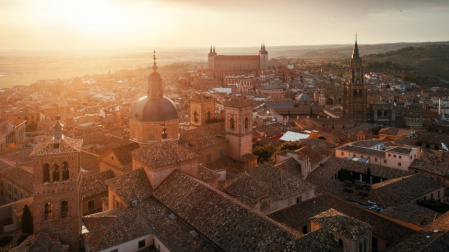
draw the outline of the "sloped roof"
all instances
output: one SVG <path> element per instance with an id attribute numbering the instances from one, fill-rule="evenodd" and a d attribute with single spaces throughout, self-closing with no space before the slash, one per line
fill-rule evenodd
<path id="1" fill-rule="evenodd" d="M 83 143 L 83 139 L 74 139 L 67 137 L 60 139 L 50 139 L 46 141 L 41 143 L 31 152 L 30 157 L 34 157 L 50 155 L 77 153 L 81 151 L 81 147 Z"/>
<path id="2" fill-rule="evenodd" d="M 372 230 L 371 226 L 363 222 L 339 212 L 332 208 L 331 208 L 323 212 L 312 217 L 311 216 L 311 220 L 319 224 L 324 228 L 328 230 L 342 235 L 352 240 L 356 241 L 362 237 L 368 232 Z"/>
<path id="3" fill-rule="evenodd" d="M 134 207 L 130 208 L 120 208 L 87 216 L 84 216 L 82 220 L 89 232 L 83 234 L 84 239 L 87 243 L 92 252 L 104 250 L 143 236 L 145 235 L 152 234 L 158 238 L 170 251 L 222 251 L 201 234 L 194 236 L 190 233 L 192 227 L 179 218 L 171 211 L 153 197 Z"/>
<path id="4" fill-rule="evenodd" d="M 115 176 L 111 170 L 108 170 L 103 172 L 91 175 L 92 176 L 83 177 L 81 181 L 82 194 L 82 198 L 86 198 L 92 196 L 102 193 L 104 193 L 108 191 L 108 187 L 105 182 L 107 182 L 105 181 L 111 179 Z"/>
<path id="5" fill-rule="evenodd" d="M 165 141 L 163 142 L 157 142 L 151 143 L 141 148 L 132 151 L 132 156 L 143 162 L 148 165 L 153 169 L 158 169 L 164 166 L 193 159 L 198 159 L 199 155 L 185 147 L 179 145 L 177 141 Z"/>
<path id="6" fill-rule="evenodd" d="M 125 202 L 129 204 L 134 200 L 140 200 L 145 199 L 151 196 L 153 192 L 151 185 L 149 181 L 143 168 L 138 169 L 123 175 L 106 181 L 106 183 L 112 191 L 116 194 Z"/>
<path id="7" fill-rule="evenodd" d="M 140 148 L 139 144 L 133 142 L 131 143 L 130 143 L 113 147 L 108 151 L 103 154 L 100 158 L 100 159 L 112 152 L 121 164 L 124 165 L 128 164 L 132 162 L 132 158 L 131 153 L 134 150 Z"/>
<path id="8" fill-rule="evenodd" d="M 328 239 L 315 239 L 305 238 L 304 243 L 301 242 L 302 235 L 297 232 L 282 225 L 251 209 L 238 201 L 226 195 L 215 188 L 204 183 L 179 171 L 175 171 L 155 190 L 154 194 L 157 199 L 173 211 L 181 218 L 220 247 L 230 251 L 297 251 L 308 246 L 316 251 L 337 251 L 341 249 L 336 242 Z"/>

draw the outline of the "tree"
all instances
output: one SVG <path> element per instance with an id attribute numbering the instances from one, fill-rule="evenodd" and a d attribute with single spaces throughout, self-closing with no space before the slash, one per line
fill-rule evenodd
<path id="1" fill-rule="evenodd" d="M 271 143 L 270 144 L 264 145 L 258 145 L 254 146 L 253 150 L 253 154 L 259 157 L 258 160 L 259 162 L 264 161 L 268 161 L 269 159 L 276 150 L 277 149 L 273 147 Z"/>
<path id="2" fill-rule="evenodd" d="M 23 209 L 22 219 L 22 232 L 25 233 L 32 235 L 34 231 L 33 228 L 33 218 L 30 209 L 28 205 L 25 205 Z"/>

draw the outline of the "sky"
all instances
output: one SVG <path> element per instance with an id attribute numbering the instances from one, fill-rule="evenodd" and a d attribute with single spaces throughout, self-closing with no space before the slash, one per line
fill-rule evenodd
<path id="1" fill-rule="evenodd" d="M 208 47 L 213 44 L 219 47 L 256 46 L 263 42 L 266 46 L 336 44 L 352 44 L 357 31 L 359 44 L 368 44 L 406 42 L 449 41 L 449 0 L 257 0 L 64 0 L 0 0 L 0 50 L 5 51 L 12 50 L 49 51 L 53 50 L 70 51 L 100 51 L 105 50 L 166 47 Z"/>

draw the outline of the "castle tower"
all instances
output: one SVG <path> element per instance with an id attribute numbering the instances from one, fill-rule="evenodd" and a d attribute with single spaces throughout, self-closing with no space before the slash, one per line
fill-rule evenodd
<path id="1" fill-rule="evenodd" d="M 362 58 L 360 57 L 356 38 L 351 59 L 350 60 L 350 65 L 347 72 L 345 82 L 343 88 L 343 98 L 342 102 L 343 108 L 343 117 L 357 122 L 366 122 L 367 118 L 367 89 L 364 83 L 364 75 L 362 65 Z"/>
<path id="2" fill-rule="evenodd" d="M 163 97 L 162 79 L 159 73 L 157 72 L 156 57 L 154 51 L 153 60 L 153 71 L 148 78 L 148 87 L 147 96 L 141 99 L 133 106 L 129 121 L 130 129 L 130 140 L 134 141 L 141 144 L 145 144 L 150 142 L 159 141 L 163 139 L 178 139 L 178 134 L 179 120 L 176 107 L 172 100 L 164 96 Z"/>
<path id="3" fill-rule="evenodd" d="M 54 134 L 53 138 L 41 143 L 31 152 L 30 156 L 33 160 L 34 172 L 34 180 L 33 184 L 34 198 L 33 204 L 34 228 L 34 232 L 48 232 L 59 237 L 60 241 L 64 244 L 70 245 L 70 251 L 78 251 L 79 238 L 81 227 L 81 219 L 82 215 L 81 208 L 80 177 L 80 153 L 83 140 L 64 137 L 62 133 L 63 125 L 58 121 L 54 126 Z"/>
<path id="4" fill-rule="evenodd" d="M 215 47 L 211 47 L 213 46 L 211 45 L 209 54 L 208 55 L 208 68 L 212 70 L 214 69 L 214 59 L 217 54 L 215 51 Z"/>
<path id="5" fill-rule="evenodd" d="M 204 96 L 200 95 L 202 96 L 197 96 L 191 99 L 190 102 L 190 113 L 191 125 L 196 126 L 201 126 L 206 124 L 214 120 L 215 118 L 215 102 L 213 98 Z"/>
<path id="6" fill-rule="evenodd" d="M 231 158 L 237 159 L 242 156 L 246 154 L 252 154 L 252 131 L 253 117 L 252 112 L 253 105 L 251 101 L 246 99 L 240 98 L 236 98 L 225 104 L 225 131 L 226 137 L 229 141 L 229 150 L 228 152 Z"/>
<path id="7" fill-rule="evenodd" d="M 265 48 L 265 44 L 263 43 L 259 52 L 260 60 L 260 70 L 268 70 L 268 53 Z"/>

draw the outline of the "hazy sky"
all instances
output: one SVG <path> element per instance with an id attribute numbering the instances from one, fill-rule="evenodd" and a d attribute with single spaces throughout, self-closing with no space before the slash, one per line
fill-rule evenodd
<path id="1" fill-rule="evenodd" d="M 354 33 L 358 32 L 359 43 L 365 44 L 376 43 L 434 41 L 449 41 L 449 0 L 262 0 L 88 0 L 0 0 L 0 49 L 12 50 L 85 50 L 122 49 L 144 47 L 207 47 L 212 43 L 219 47 L 238 46 L 255 46 L 264 41 L 268 47 L 278 45 L 339 44 L 353 43 Z"/>

